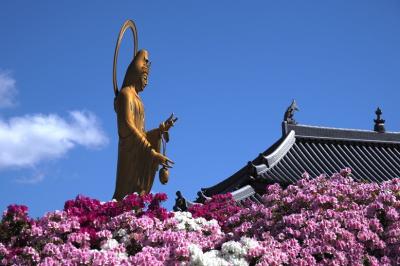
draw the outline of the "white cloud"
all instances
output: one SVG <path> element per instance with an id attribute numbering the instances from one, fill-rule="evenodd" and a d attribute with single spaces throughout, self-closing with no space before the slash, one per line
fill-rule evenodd
<path id="1" fill-rule="evenodd" d="M 94 114 L 84 111 L 74 111 L 69 113 L 69 118 L 65 119 L 55 114 L 45 115 L 41 114 L 29 115 L 18 117 L 14 117 L 6 121 L 0 119 L 0 169 L 12 167 L 29 167 L 34 166 L 38 163 L 46 160 L 59 158 L 78 145 L 88 148 L 97 148 L 105 145 L 108 141 L 99 124 Z"/>
<path id="2" fill-rule="evenodd" d="M 15 81 L 16 80 L 11 77 L 9 72 L 0 71 L 0 108 L 3 107 L 9 107 L 14 105 L 14 98 L 17 93 L 16 87 L 15 85 Z"/>

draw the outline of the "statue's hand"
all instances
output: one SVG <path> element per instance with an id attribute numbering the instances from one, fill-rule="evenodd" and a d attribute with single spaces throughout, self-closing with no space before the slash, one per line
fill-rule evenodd
<path id="1" fill-rule="evenodd" d="M 174 162 L 167 157 L 158 152 L 153 149 L 151 151 L 153 157 L 158 163 L 159 164 L 163 165 L 167 167 L 171 168 L 171 166 L 167 164 L 174 164 Z"/>
<path id="2" fill-rule="evenodd" d="M 171 116 L 162 123 L 160 124 L 159 128 L 161 132 L 168 132 L 170 128 L 174 126 L 175 122 L 179 119 L 176 117 L 175 118 L 173 113 L 172 112 Z"/>

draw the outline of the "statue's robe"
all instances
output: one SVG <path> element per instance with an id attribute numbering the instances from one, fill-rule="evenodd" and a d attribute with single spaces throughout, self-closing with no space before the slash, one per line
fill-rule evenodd
<path id="1" fill-rule="evenodd" d="M 160 153 L 161 136 L 159 128 L 145 132 L 145 120 L 144 107 L 142 102 L 134 87 L 128 86 L 122 89 L 115 100 L 115 110 L 117 114 L 118 132 L 119 137 L 118 152 L 118 156 L 116 186 L 113 198 L 117 200 L 121 200 L 125 196 L 134 192 L 141 194 L 150 192 L 158 166 L 151 153 L 151 148 Z"/>

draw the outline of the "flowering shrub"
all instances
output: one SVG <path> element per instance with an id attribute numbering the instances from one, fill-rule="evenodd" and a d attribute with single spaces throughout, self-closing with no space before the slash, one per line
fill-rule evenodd
<path id="1" fill-rule="evenodd" d="M 237 207 L 229 194 L 216 196 L 203 205 L 191 208 L 189 212 L 168 212 L 159 204 L 166 199 L 166 194 L 144 195 L 131 194 L 119 202 L 113 201 L 102 203 L 96 200 L 81 196 L 66 202 L 64 210 L 51 212 L 38 219 L 30 219 L 25 206 L 11 205 L 4 211 L 0 226 L 0 265 L 7 265 L 400 265 L 400 179 L 395 179 L 381 184 L 356 182 L 351 179 L 350 170 L 346 169 L 330 177 L 320 176 L 312 180 L 306 175 L 295 184 L 283 189 L 277 185 L 268 186 L 261 205 L 249 201 Z"/>
<path id="2" fill-rule="evenodd" d="M 241 209 L 235 202 L 231 194 L 227 193 L 228 194 L 219 194 L 212 196 L 212 198 L 204 204 L 195 204 L 190 207 L 189 210 L 195 218 L 199 217 L 203 217 L 208 220 L 213 219 L 217 220 L 219 222 L 220 226 L 224 226 L 226 219 L 230 217 Z"/>
<path id="3" fill-rule="evenodd" d="M 381 184 L 356 182 L 351 179 L 351 169 L 343 169 L 340 174 L 335 174 L 329 178 L 323 175 L 311 180 L 306 173 L 296 184 L 283 189 L 278 184 L 267 186 L 267 191 L 263 198 L 263 204 L 249 203 L 228 218 L 223 217 L 218 222 L 223 225 L 225 235 L 230 235 L 232 240 L 238 240 L 244 237 L 249 237 L 257 241 L 258 246 L 249 250 L 247 255 L 251 262 L 268 265 L 400 265 L 400 222 L 399 218 L 400 204 L 400 179 L 395 179 Z"/>

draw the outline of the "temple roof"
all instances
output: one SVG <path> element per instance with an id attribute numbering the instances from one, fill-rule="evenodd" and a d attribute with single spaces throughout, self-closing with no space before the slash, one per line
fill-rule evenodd
<path id="1" fill-rule="evenodd" d="M 216 194 L 231 192 L 236 201 L 241 201 L 249 197 L 257 201 L 260 195 L 264 194 L 266 184 L 279 183 L 284 186 L 294 183 L 306 172 L 313 178 L 322 174 L 331 175 L 347 167 L 351 168 L 353 179 L 369 182 L 380 182 L 394 178 L 400 177 L 400 132 L 385 132 L 384 121 L 381 117 L 382 111 L 377 108 L 374 130 L 345 129 L 313 126 L 297 124 L 293 117 L 297 107 L 295 101 L 286 111 L 282 125 L 282 137 L 269 148 L 232 175 L 213 186 L 199 190 L 197 202 L 202 202 L 206 199 Z"/>
<path id="2" fill-rule="evenodd" d="M 321 127 L 297 124 L 293 117 L 294 112 L 298 108 L 294 101 L 286 112 L 282 126 L 282 137 L 268 149 L 231 176 L 219 183 L 211 187 L 201 189 L 201 193 L 207 197 L 217 194 L 236 191 L 246 185 L 251 184 L 257 192 L 259 185 L 264 189 L 266 183 L 279 183 L 284 186 L 295 182 L 300 179 L 304 171 L 313 177 L 323 174 L 331 175 L 347 167 L 351 168 L 353 178 L 371 182 L 380 182 L 400 176 L 400 132 L 384 132 L 384 121 L 380 117 L 382 113 L 379 107 L 376 112 L 378 117 L 375 121 L 375 130 L 364 130 Z"/>
<path id="3" fill-rule="evenodd" d="M 346 167 L 351 167 L 354 179 L 363 180 L 374 182 L 379 182 L 400 176 L 400 133 L 379 133 L 372 131 L 367 131 L 343 129 L 316 127 L 301 125 L 293 125 L 284 123 L 284 135 L 282 143 L 270 154 L 262 155 L 255 166 L 256 176 L 271 181 L 283 183 L 291 183 L 299 179 L 302 173 L 307 172 L 312 176 L 316 176 L 322 173 L 330 175 Z"/>

